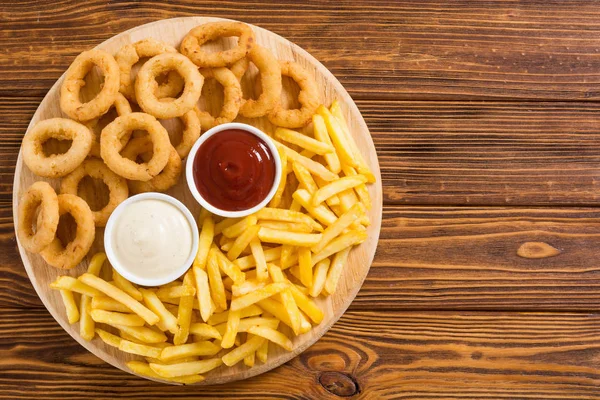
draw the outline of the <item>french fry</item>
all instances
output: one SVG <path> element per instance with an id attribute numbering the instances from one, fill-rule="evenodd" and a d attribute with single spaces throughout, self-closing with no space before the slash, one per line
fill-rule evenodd
<path id="1" fill-rule="evenodd" d="M 121 338 L 99 328 L 96 328 L 95 331 L 104 343 L 113 347 L 117 347 L 118 348 L 122 340 Z"/>
<path id="2" fill-rule="evenodd" d="M 161 376 L 157 374 L 150 368 L 149 364 L 144 362 L 138 361 L 130 361 L 126 364 L 134 373 L 151 378 L 156 379 L 166 380 L 189 385 L 203 381 L 205 378 L 200 375 L 190 375 L 180 376 L 176 378 L 166 378 Z"/>
<path id="3" fill-rule="evenodd" d="M 339 197 L 337 195 L 333 195 L 325 200 L 326 204 L 331 207 L 334 206 L 338 206 L 340 203 Z M 327 182 L 323 180 L 316 176 L 315 181 L 318 187 L 317 190 L 329 184 L 331 182 Z M 314 192 L 310 193 L 314 195 Z"/>
<path id="4" fill-rule="evenodd" d="M 215 226 L 212 218 L 213 217 L 209 216 L 204 219 L 201 230 L 199 238 L 199 244 L 197 254 L 192 265 L 205 270 L 209 250 L 210 250 L 213 240 L 215 233 Z"/>
<path id="5" fill-rule="evenodd" d="M 300 325 L 300 334 L 306 333 L 310 331 L 312 328 L 312 326 L 305 314 L 301 311 L 299 311 L 301 324 Z"/>
<path id="6" fill-rule="evenodd" d="M 313 246 L 321 240 L 322 235 L 320 234 L 290 232 L 274 230 L 269 228 L 261 227 L 258 233 L 259 239 L 264 242 L 284 244 L 299 246 L 309 247 Z"/>
<path id="7" fill-rule="evenodd" d="M 258 232 L 261 228 L 257 224 L 249 227 L 240 235 L 236 239 L 232 247 L 227 253 L 227 257 L 231 261 L 237 259 L 242 252 L 250 243 L 256 236 Z"/>
<path id="8" fill-rule="evenodd" d="M 162 332 L 143 326 L 138 326 L 112 325 L 119 329 L 123 336 L 124 333 L 130 336 L 136 340 L 145 344 L 151 344 L 162 343 L 167 341 L 167 336 Z M 126 340 L 131 340 L 125 337 L 124 337 Z"/>
<path id="9" fill-rule="evenodd" d="M 219 248 L 224 252 L 228 252 L 233 246 L 234 242 L 233 241 L 229 241 L 225 243 Z"/>
<path id="10" fill-rule="evenodd" d="M 247 332 L 250 327 L 257 326 L 265 326 L 269 327 L 273 329 L 277 329 L 280 321 L 276 318 L 252 317 L 240 319 L 237 329 L 237 333 Z M 219 332 L 220 334 L 225 335 L 227 328 L 227 322 L 225 322 L 215 326 L 215 327 Z"/>
<path id="11" fill-rule="evenodd" d="M 209 281 L 209 285 L 211 293 L 212 298 L 216 304 L 218 306 L 224 309 L 227 309 L 227 301 L 220 271 L 216 254 L 216 253 L 212 251 L 209 253 L 209 257 L 207 265 L 207 273 Z"/>
<path id="12" fill-rule="evenodd" d="M 287 164 L 288 164 L 287 159 L 287 155 L 283 150 L 278 149 L 279 154 L 281 162 L 281 176 L 279 184 L 277 189 L 273 197 L 269 203 L 269 207 L 273 207 L 275 208 L 279 206 L 281 202 L 282 198 L 286 185 L 287 177 L 288 173 Z"/>
<path id="13" fill-rule="evenodd" d="M 80 314 L 73 295 L 72 291 L 64 289 L 60 289 L 60 293 L 65 309 L 69 323 L 72 324 L 79 320 Z"/>
<path id="14" fill-rule="evenodd" d="M 236 238 L 242 234 L 248 229 L 253 226 L 257 224 L 257 215 L 250 215 L 233 225 L 223 230 L 223 235 L 228 238 L 232 239 Z"/>
<path id="15" fill-rule="evenodd" d="M 317 184 L 308 170 L 298 163 L 293 163 L 292 167 L 295 175 L 300 183 L 311 195 L 315 193 L 319 188 Z"/>
<path id="16" fill-rule="evenodd" d="M 259 307 L 270 314 L 274 316 L 279 320 L 289 327 L 293 329 L 286 309 L 284 305 L 273 298 L 264 299 L 258 302 Z"/>
<path id="17" fill-rule="evenodd" d="M 195 356 L 212 356 L 217 354 L 222 348 L 209 341 L 203 341 L 194 343 L 165 347 L 162 351 L 160 357 L 160 361 L 169 361 Z"/>
<path id="18" fill-rule="evenodd" d="M 241 221 L 243 219 L 241 218 L 226 218 L 219 222 L 219 223 L 215 224 L 214 231 L 214 236 L 220 235 L 224 229 L 229 227 Z"/>
<path id="19" fill-rule="evenodd" d="M 332 182 L 322 187 L 315 192 L 312 198 L 311 205 L 314 207 L 316 207 L 329 198 L 342 192 L 349 189 L 352 189 L 366 182 L 367 178 L 362 175 L 357 175 L 353 176 L 346 176 Z"/>
<path id="20" fill-rule="evenodd" d="M 195 298 L 193 294 L 188 296 L 184 296 L 180 298 L 177 314 L 177 331 L 174 336 L 173 341 L 174 345 L 180 345 L 187 342 L 189 335 L 189 330 L 191 322 L 194 302 Z M 194 289 L 194 283 L 193 268 L 190 268 L 184 277 L 183 286 L 185 287 Z M 209 216 L 205 221 L 210 218 Z"/>
<path id="21" fill-rule="evenodd" d="M 288 282 L 281 282 L 279 283 L 274 283 L 270 284 L 263 288 L 247 294 L 243 296 L 232 299 L 230 306 L 230 310 L 234 311 L 242 309 L 258 302 L 264 299 L 272 296 L 285 290 L 288 286 Z"/>
<path id="22" fill-rule="evenodd" d="M 361 202 L 367 210 L 371 209 L 372 207 L 370 196 L 367 188 L 365 184 L 357 185 L 354 189 L 358 196 Z M 344 166 L 343 171 L 346 176 L 357 176 L 358 174 L 355 169 L 349 166 Z"/>
<path id="23" fill-rule="evenodd" d="M 333 240 L 327 245 L 318 253 L 314 254 L 311 261 L 315 264 L 324 259 L 348 247 L 358 244 L 362 243 L 367 237 L 367 233 L 364 231 L 360 231 L 352 230 L 340 236 Z"/>
<path id="24" fill-rule="evenodd" d="M 239 285 L 232 285 L 232 295 L 238 297 L 245 295 L 256 290 L 264 288 L 268 282 L 249 279 L 248 278 L 245 282 Z"/>
<path id="25" fill-rule="evenodd" d="M 298 132 L 290 129 L 278 127 L 275 131 L 274 136 L 286 142 L 294 144 L 313 153 L 321 155 L 335 152 L 332 145 L 320 141 Z"/>
<path id="26" fill-rule="evenodd" d="M 254 257 L 256 264 L 256 275 L 258 280 L 263 282 L 267 280 L 268 276 L 267 266 L 265 257 L 261 243 L 258 237 L 254 237 L 250 243 L 250 247 L 253 258 Z"/>
<path id="27" fill-rule="evenodd" d="M 119 330 L 119 334 L 122 339 L 130 341 L 134 343 L 143 344 L 147 344 L 143 342 L 131 335 L 130 335 L 122 330 Z"/>
<path id="28" fill-rule="evenodd" d="M 105 323 L 111 325 L 138 326 L 143 326 L 145 322 L 141 317 L 135 314 L 127 314 L 108 311 L 94 309 L 89 312 L 93 320 L 98 323 Z"/>
<path id="29" fill-rule="evenodd" d="M 130 282 L 120 275 L 117 271 L 113 269 L 112 274 L 112 278 L 114 282 L 115 286 L 119 288 L 136 300 L 141 302 L 143 298 L 141 292 Z"/>
<path id="30" fill-rule="evenodd" d="M 200 313 L 202 320 L 207 321 L 213 311 L 208 278 L 207 272 L 199 267 L 193 267 L 193 272 L 195 277 L 196 285 L 196 291 L 198 298 Z"/>
<path id="31" fill-rule="evenodd" d="M 308 213 L 320 222 L 327 226 L 332 224 L 337 220 L 337 216 L 330 210 L 324 205 L 320 205 L 316 207 L 312 205 L 312 198 L 310 194 L 304 189 L 297 189 L 293 194 L 293 198 L 306 209 Z"/>
<path id="32" fill-rule="evenodd" d="M 340 193 L 338 197 L 340 198 L 340 208 L 342 213 L 347 212 L 352 206 L 358 202 L 358 199 L 354 191 L 349 189 Z M 356 221 L 352 226 L 355 229 L 357 229 L 359 224 L 366 226 L 370 225 L 370 221 L 367 215 L 363 215 L 360 219 Z"/>
<path id="33" fill-rule="evenodd" d="M 51 288 L 59 290 L 68 290 L 92 297 L 101 294 L 98 290 L 72 277 L 68 276 L 59 276 L 55 281 L 50 284 Z"/>
<path id="34" fill-rule="evenodd" d="M 259 315 L 263 313 L 263 311 L 260 307 L 254 304 L 240 310 L 240 317 L 242 319 Z M 225 311 L 220 313 L 212 315 L 207 322 L 210 325 L 217 325 L 226 322 L 228 318 L 229 311 Z"/>
<path id="35" fill-rule="evenodd" d="M 219 358 L 212 358 L 214 359 L 209 359 L 168 365 L 164 365 L 155 363 L 149 363 L 150 368 L 158 375 L 165 378 L 175 378 L 189 375 L 202 374 L 210 371 L 218 367 L 223 364 L 222 360 Z"/>
<path id="36" fill-rule="evenodd" d="M 263 364 L 267 362 L 268 356 L 269 342 L 265 341 L 257 350 L 255 354 L 259 361 L 263 363 Z"/>
<path id="37" fill-rule="evenodd" d="M 323 320 L 324 316 L 322 310 L 305 294 L 295 285 L 290 285 L 290 290 L 299 309 L 303 311 L 315 324 L 319 324 Z"/>
<path id="38" fill-rule="evenodd" d="M 256 214 L 259 220 L 271 220 L 293 222 L 300 223 L 304 223 L 312 227 L 314 230 L 321 231 L 323 230 L 322 226 L 319 224 L 309 216 L 300 212 L 280 209 L 268 208 L 264 208 L 259 211 Z"/>
<path id="39" fill-rule="evenodd" d="M 318 297 L 322 291 L 326 281 L 329 268 L 330 264 L 330 258 L 325 258 L 317 263 L 314 268 L 313 283 L 312 287 L 310 289 L 309 294 L 313 297 Z"/>
<path id="40" fill-rule="evenodd" d="M 196 294 L 196 290 L 194 287 L 190 287 L 185 285 L 176 285 L 178 286 L 162 287 L 155 291 L 157 296 L 161 301 L 165 301 L 167 299 L 180 298 L 186 296 L 193 296 Z"/>
<path id="41" fill-rule="evenodd" d="M 110 297 L 122 303 L 132 310 L 135 313 L 141 317 L 150 325 L 154 325 L 160 320 L 159 316 L 154 313 L 120 289 L 96 276 L 88 273 L 86 273 L 77 278 L 80 280 L 87 285 L 88 285 Z"/>
<path id="42" fill-rule="evenodd" d="M 212 339 L 222 340 L 222 336 L 217 329 L 212 326 L 205 323 L 195 323 L 190 326 L 190 333 L 197 335 L 203 338 L 204 341 L 206 338 L 214 338 Z"/>
<path id="43" fill-rule="evenodd" d="M 143 297 L 144 304 L 154 313 L 160 317 L 160 321 L 156 324 L 163 330 L 167 330 L 175 335 L 177 332 L 177 318 L 168 310 L 155 293 L 147 289 L 140 288 L 140 292 L 142 293 Z"/>
<path id="44" fill-rule="evenodd" d="M 341 216 L 332 224 L 327 227 L 323 233 L 321 241 L 311 249 L 314 253 L 318 253 L 325 248 L 325 246 L 342 233 L 347 228 L 351 226 L 353 222 L 360 218 L 365 213 L 365 208 L 362 203 L 357 202 L 346 212 Z"/>
<path id="45" fill-rule="evenodd" d="M 237 265 L 230 260 L 217 248 L 214 245 L 212 249 L 213 249 L 216 255 L 219 265 L 220 269 L 236 283 L 242 283 L 245 279 L 245 275 Z"/>
<path id="46" fill-rule="evenodd" d="M 146 357 L 159 358 L 162 350 L 161 348 L 142 344 L 136 343 L 126 340 L 122 339 L 119 344 L 118 348 L 122 351 L 132 354 L 140 355 Z"/>
<path id="47" fill-rule="evenodd" d="M 306 233 L 310 233 L 314 230 L 312 227 L 304 223 L 300 223 L 281 221 L 261 221 L 258 225 L 262 227 L 265 227 L 278 230 L 284 230 L 293 232 Z"/>
<path id="48" fill-rule="evenodd" d="M 253 255 L 242 257 L 235 260 L 234 262 L 238 267 L 242 271 L 246 271 L 256 266 L 256 261 Z M 266 262 L 271 262 L 280 259 L 281 255 L 282 246 L 277 247 L 265 250 L 263 248 L 263 252 Z"/>
<path id="49" fill-rule="evenodd" d="M 245 357 L 243 360 L 245 366 L 246 365 L 248 367 L 253 367 L 255 363 L 255 356 L 256 352 L 253 352 Z M 249 334 L 247 336 L 247 340 L 251 339 L 253 336 Z"/>
<path id="50" fill-rule="evenodd" d="M 325 284 L 325 289 L 329 294 L 333 294 L 335 291 L 344 266 L 351 248 L 347 246 L 347 248 L 341 250 L 334 256 L 330 266 Z"/>
<path id="51" fill-rule="evenodd" d="M 300 282 L 308 288 L 312 287 L 313 277 L 312 265 L 311 256 L 311 250 L 306 247 L 300 247 L 298 250 L 299 270 L 300 274 Z"/>
<path id="52" fill-rule="evenodd" d="M 267 340 L 259 336 L 255 336 L 245 342 L 245 343 L 234 349 L 222 357 L 223 363 L 228 366 L 232 366 L 236 364 L 247 356 L 255 352 L 255 351 Z"/>
<path id="53" fill-rule="evenodd" d="M 299 334 L 300 322 L 299 311 L 292 294 L 288 287 L 281 292 L 280 296 L 283 304 L 286 310 L 292 329 L 297 336 Z M 282 272 L 280 268 L 273 264 L 268 264 L 269 273 L 272 280 L 278 284 L 286 283 L 287 281 Z"/>
<path id="54" fill-rule="evenodd" d="M 91 309 L 98 309 L 108 311 L 112 311 L 126 313 L 131 313 L 132 311 L 127 307 L 123 304 L 105 295 L 99 295 L 91 298 Z"/>
<path id="55" fill-rule="evenodd" d="M 202 207 L 201 206 L 200 212 L 198 218 L 198 225 L 201 226 L 202 226 L 206 218 L 213 215 L 208 211 L 208 210 Z"/>
<path id="56" fill-rule="evenodd" d="M 313 123 L 314 136 L 318 140 L 331 146 L 333 145 L 329 136 L 325 122 L 322 116 L 318 114 L 314 114 L 312 119 Z M 329 170 L 335 174 L 338 174 L 341 170 L 341 166 L 339 158 L 336 152 L 327 153 L 323 156 L 328 166 Z"/>
<path id="57" fill-rule="evenodd" d="M 286 245 L 283 245 L 281 250 L 280 265 L 282 266 L 288 264 L 291 257 L 294 252 L 295 248 L 294 246 L 288 244 L 284 244 Z"/>
<path id="58" fill-rule="evenodd" d="M 290 339 L 282 333 L 274 329 L 264 326 L 253 326 L 248 329 L 248 333 L 265 338 L 271 342 L 276 344 L 288 351 L 292 351 L 293 345 Z"/>
<path id="59" fill-rule="evenodd" d="M 300 212 L 302 208 L 301 204 L 297 201 L 298 200 L 293 199 L 291 204 L 289 208 L 290 211 L 295 212 Z"/>
<path id="60" fill-rule="evenodd" d="M 95 334 L 95 323 L 90 314 L 92 300 L 93 298 L 86 295 L 82 295 L 80 301 L 80 320 L 79 322 L 80 334 L 83 339 L 90 341 L 94 338 Z"/>
<path id="61" fill-rule="evenodd" d="M 330 139 L 342 164 L 346 164 L 355 167 L 359 166 L 354 159 L 354 156 L 347 139 L 344 131 L 339 122 L 328 109 L 321 105 L 317 110 L 317 113 L 323 117 Z"/>
<path id="62" fill-rule="evenodd" d="M 299 163 L 312 173 L 321 177 L 327 181 L 331 181 L 337 179 L 338 176 L 330 171 L 319 163 L 313 160 L 302 155 L 288 147 L 274 140 L 275 143 L 278 149 L 283 149 L 287 156 L 288 160 Z"/>
<path id="63" fill-rule="evenodd" d="M 105 262 L 107 258 L 106 254 L 103 252 L 99 252 L 95 254 L 94 254 L 88 266 L 88 268 L 87 272 L 97 276 L 99 275 Z"/>
<path id="64" fill-rule="evenodd" d="M 233 345 L 237 334 L 240 321 L 240 310 L 233 310 L 229 312 L 228 319 L 226 325 L 226 329 L 223 335 L 223 338 L 221 342 L 221 348 L 231 348 Z"/>

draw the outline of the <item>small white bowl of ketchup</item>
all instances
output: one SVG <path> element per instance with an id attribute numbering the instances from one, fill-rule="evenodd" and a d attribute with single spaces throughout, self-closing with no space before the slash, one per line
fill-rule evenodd
<path id="1" fill-rule="evenodd" d="M 253 126 L 241 123 L 227 123 L 215 127 L 202 134 L 190 151 L 186 164 L 186 178 L 190 191 L 199 204 L 212 213 L 225 217 L 235 218 L 249 215 L 266 206 L 273 197 L 281 181 L 281 160 L 274 142 L 264 133 Z"/>

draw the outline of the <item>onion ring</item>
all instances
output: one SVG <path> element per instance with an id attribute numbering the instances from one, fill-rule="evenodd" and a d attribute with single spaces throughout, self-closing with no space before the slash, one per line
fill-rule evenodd
<path id="1" fill-rule="evenodd" d="M 70 269 L 78 265 L 86 255 L 92 246 L 95 236 L 94 218 L 92 212 L 86 202 L 78 196 L 70 194 L 61 194 L 57 196 L 59 208 L 59 217 L 67 213 L 73 217 L 77 225 L 76 234 L 75 238 L 64 247 L 59 238 L 55 237 L 50 244 L 41 251 L 41 255 L 47 263 L 57 268 L 64 269 Z"/>
<path id="2" fill-rule="evenodd" d="M 232 64 L 230 68 L 229 68 L 234 74 L 238 80 L 241 80 L 248 68 L 250 63 L 249 59 L 246 57 L 244 57 Z"/>
<path id="3" fill-rule="evenodd" d="M 46 182 L 39 181 L 32 184 L 21 197 L 18 208 L 18 219 L 17 236 L 22 246 L 27 250 L 34 253 L 38 253 L 51 243 L 56 234 L 59 218 L 58 198 L 54 189 Z M 34 233 L 32 227 L 34 222 L 35 212 L 39 206 L 40 210 L 37 222 L 36 232 Z"/>
<path id="4" fill-rule="evenodd" d="M 259 71 L 261 83 L 262 91 L 257 100 L 251 99 L 245 100 L 239 111 L 242 116 L 250 118 L 262 117 L 274 110 L 280 99 L 282 88 L 282 80 L 281 67 L 279 63 L 269 50 L 260 46 L 255 45 L 249 53 L 247 59 L 255 64 Z M 240 72 L 244 66 L 241 62 L 235 69 L 234 75 Z M 245 74 L 245 68 L 239 79 Z"/>
<path id="5" fill-rule="evenodd" d="M 102 180 L 107 186 L 110 192 L 108 204 L 100 210 L 96 211 L 92 211 L 94 219 L 95 226 L 101 227 L 105 226 L 110 215 L 121 202 L 128 198 L 129 193 L 126 179 L 123 178 L 111 171 L 101 159 L 90 158 L 85 160 L 82 164 L 62 180 L 60 190 L 61 194 L 68 194 L 77 195 L 79 185 L 82 179 L 86 176 Z"/>
<path id="6" fill-rule="evenodd" d="M 307 125 L 311 120 L 319 105 L 319 95 L 314 80 L 302 66 L 294 62 L 281 62 L 281 72 L 283 76 L 288 76 L 294 80 L 300 88 L 300 92 L 298 96 L 298 100 L 301 105 L 301 109 L 292 109 L 286 110 L 282 108 L 281 104 L 278 104 L 272 112 L 268 116 L 269 121 L 277 126 L 288 128 L 298 128 Z"/>
<path id="7" fill-rule="evenodd" d="M 93 135 L 92 146 L 88 155 L 100 158 L 100 132 L 96 132 L 101 117 L 99 117 L 85 123 L 85 125 L 89 128 Z M 132 109 L 127 99 L 122 93 L 118 93 L 115 101 L 113 105 L 116 110 L 118 116 L 126 115 L 132 112 Z M 129 139 L 128 136 L 127 138 L 123 138 L 124 142 L 123 144 L 125 145 Z"/>
<path id="8" fill-rule="evenodd" d="M 136 103 L 135 90 L 131 75 L 131 69 L 141 58 L 152 57 L 164 53 L 178 53 L 175 48 L 164 43 L 151 38 L 149 38 L 134 43 L 123 46 L 115 56 L 117 62 L 120 70 L 120 92 L 130 100 Z M 170 71 L 167 76 L 167 81 L 159 86 L 156 94 L 158 98 L 169 97 L 173 97 L 180 93 L 183 87 L 183 79 L 174 71 Z"/>
<path id="9" fill-rule="evenodd" d="M 181 159 L 184 159 L 188 155 L 196 140 L 200 137 L 201 129 L 200 121 L 198 115 L 199 111 L 196 106 L 193 110 L 189 111 L 179 118 L 180 118 L 184 125 L 182 136 L 180 143 L 174 147 Z M 171 101 L 171 98 L 162 98 L 161 101 Z M 140 137 L 135 135 L 133 136 Z"/>
<path id="10" fill-rule="evenodd" d="M 235 76 L 228 68 L 216 68 L 214 69 L 206 69 L 201 71 L 205 78 L 213 78 L 223 86 L 224 98 L 223 106 L 218 117 L 214 117 L 206 111 L 202 111 L 196 108 L 202 129 L 205 131 L 215 126 L 232 121 L 237 117 L 242 101 L 243 96 L 239 80 Z"/>
<path id="11" fill-rule="evenodd" d="M 213 22 L 201 25 L 189 31 L 182 41 L 180 48 L 180 52 L 189 58 L 194 63 L 200 67 L 205 68 L 209 68 L 224 67 L 234 63 L 245 56 L 251 49 L 255 41 L 255 35 L 253 30 L 246 24 L 239 22 Z M 228 37 L 231 36 L 239 36 L 238 45 L 232 49 L 211 53 L 202 50 L 200 46 L 209 41 L 222 37 Z"/>
<path id="12" fill-rule="evenodd" d="M 63 112 L 73 119 L 80 121 L 87 121 L 100 116 L 106 113 L 115 101 L 116 96 L 119 90 L 120 79 L 119 74 L 119 67 L 113 56 L 106 52 L 101 50 L 90 50 L 81 53 L 73 62 L 65 74 L 65 78 L 61 88 L 60 97 L 60 106 Z M 85 84 L 84 78 L 94 65 L 98 66 L 101 70 L 104 76 L 104 82 L 102 88 L 95 98 L 83 104 L 79 99 L 80 90 Z"/>
<path id="13" fill-rule="evenodd" d="M 103 129 L 101 137 L 101 154 L 102 158 L 106 164 L 113 172 L 125 178 L 134 180 L 147 181 L 151 179 L 155 176 L 164 168 L 167 163 L 172 146 L 166 129 L 151 115 L 143 113 L 132 113 L 117 118 Z M 142 164 L 138 164 L 133 161 L 126 158 L 119 154 L 123 147 L 121 142 L 121 138 L 129 136 L 133 130 L 146 130 L 153 145 L 153 157 L 147 162 Z"/>
<path id="14" fill-rule="evenodd" d="M 34 173 L 40 176 L 54 178 L 61 177 L 71 172 L 86 158 L 90 151 L 92 144 L 92 132 L 84 125 L 75 121 L 63 118 L 53 118 L 38 122 L 25 136 L 22 144 L 23 160 L 30 170 Z M 61 140 L 72 140 L 72 145 L 66 153 L 46 156 L 43 149 L 43 143 L 52 137 Z"/>
<path id="15" fill-rule="evenodd" d="M 141 108 L 146 112 L 158 118 L 167 119 L 181 116 L 187 112 L 193 109 L 200 96 L 204 79 L 194 64 L 186 57 L 180 54 L 172 53 L 164 53 L 156 56 L 147 61 L 140 69 L 136 78 L 135 87 L 136 97 Z M 171 102 L 161 102 L 155 93 L 158 85 L 155 77 L 172 70 L 176 70 L 183 78 L 185 83 L 182 95 Z"/>
<path id="16" fill-rule="evenodd" d="M 182 162 L 180 157 L 176 150 L 172 148 L 169 155 L 169 159 L 165 167 L 160 173 L 150 180 L 145 182 L 132 180 L 128 181 L 130 191 L 134 194 L 145 192 L 156 191 L 164 192 L 176 184 L 177 184 L 182 171 Z M 134 161 L 140 156 L 152 152 L 152 142 L 146 137 L 133 138 L 121 152 L 122 156 Z"/>

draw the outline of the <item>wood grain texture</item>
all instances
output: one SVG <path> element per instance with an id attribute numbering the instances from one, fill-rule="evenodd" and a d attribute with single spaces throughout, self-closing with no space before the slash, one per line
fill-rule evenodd
<path id="1" fill-rule="evenodd" d="M 507 399 L 560 399 L 587 400 L 597 399 L 600 380 L 598 361 L 600 354 L 600 316 L 593 314 L 420 313 L 416 312 L 347 312 L 334 327 L 316 344 L 297 358 L 273 371 L 245 381 L 225 385 L 199 388 L 191 387 L 170 387 L 138 378 L 111 367 L 88 352 L 69 337 L 44 310 L 19 310 L 3 309 L 1 322 L 0 367 L 0 399 L 23 399 L 36 397 L 43 390 L 43 399 L 152 399 L 164 396 L 170 399 L 200 398 L 265 399 L 341 399 L 318 382 L 328 382 L 331 391 L 338 392 L 342 375 L 354 382 L 359 390 L 351 399 Z"/>
<path id="2" fill-rule="evenodd" d="M 222 366 L 211 372 L 199 385 L 206 385 L 230 382 L 257 375 L 283 364 L 307 348 L 320 338 L 343 313 L 353 300 L 368 272 L 377 246 L 381 223 L 382 205 L 382 188 L 377 156 L 367 127 L 352 99 L 331 73 L 307 52 L 283 38 L 263 29 L 252 27 L 256 36 L 256 43 L 268 49 L 280 60 L 292 60 L 303 66 L 313 78 L 319 90 L 319 101 L 328 106 L 335 99 L 339 100 L 351 133 L 376 177 L 376 183 L 368 186 L 373 206 L 367 213 L 371 223 L 366 229 L 369 238 L 350 252 L 345 268 L 334 293 L 329 297 L 314 299 L 324 314 L 323 321 L 308 332 L 292 338 L 293 350 L 289 352 L 275 346 L 271 349 L 268 361 L 248 369 L 242 362 L 232 367 Z M 30 253 L 19 245 L 19 251 L 25 268 L 34 288 L 45 306 L 65 330 L 87 349 L 107 362 L 128 372 L 126 363 L 131 360 L 144 358 L 126 353 L 106 344 L 98 337 L 88 342 L 81 337 L 78 324 L 69 324 L 59 291 L 50 289 L 49 285 L 60 275 L 78 276 L 85 272 L 89 261 L 94 253 L 103 249 L 104 230 L 97 229 L 95 242 L 85 260 L 74 268 L 67 271 L 50 267 L 39 254 Z M 153 38 L 177 48 L 182 39 L 192 28 L 210 22 L 223 21 L 215 18 L 190 17 L 165 20 L 140 26 L 119 34 L 100 44 L 98 48 L 114 54 L 125 45 L 149 38 Z M 16 164 L 13 188 L 13 219 L 18 226 L 17 207 L 23 192 L 34 182 L 42 180 L 47 181 L 57 189 L 60 179 L 44 179 L 36 175 L 24 165 L 21 154 Z M 50 118 L 65 117 L 59 106 L 60 90 L 64 74 L 46 95 L 32 118 L 28 130 L 38 122 Z M 199 214 L 199 206 L 188 189 L 184 172 L 177 183 L 166 192 L 185 204 L 195 216 Z M 238 117 L 234 121 L 248 123 L 271 135 L 275 128 L 266 117 L 249 119 Z M 294 95 L 288 84 L 284 82 L 282 97 L 283 104 L 290 104 Z M 210 101 L 202 99 L 214 108 L 222 99 L 222 92 L 212 94 Z M 246 74 L 241 86 L 254 86 L 253 79 Z M 212 51 L 221 50 L 232 46 L 222 43 L 214 43 Z M 85 89 L 93 89 L 94 80 L 90 80 Z M 220 110 L 211 110 L 214 114 Z"/>

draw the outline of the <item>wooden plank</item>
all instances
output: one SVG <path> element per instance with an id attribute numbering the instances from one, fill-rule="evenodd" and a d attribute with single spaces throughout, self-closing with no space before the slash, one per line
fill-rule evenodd
<path id="1" fill-rule="evenodd" d="M 194 15 L 227 17 L 258 25 L 286 37 L 310 52 L 335 74 L 355 98 L 416 99 L 572 99 L 587 100 L 600 98 L 600 39 L 597 26 L 599 16 L 597 6 L 592 2 L 530 1 L 526 3 L 512 0 L 479 4 L 466 0 L 451 2 L 417 0 L 398 2 L 393 0 L 359 3 L 354 0 L 341 0 L 333 3 L 282 1 L 277 3 L 258 1 L 241 2 L 233 1 L 172 1 L 165 3 L 146 1 L 110 2 L 91 0 L 83 7 L 76 1 L 41 3 L 5 2 L 2 9 L 3 25 L 0 29 L 2 56 L 0 60 L 0 94 L 44 94 L 78 53 L 132 27 L 160 19 Z"/>
<path id="2" fill-rule="evenodd" d="M 385 204 L 478 205 L 552 205 L 593 206 L 598 204 L 599 194 L 598 166 L 600 162 L 600 103 L 533 102 L 421 102 L 364 100 L 356 102 L 371 131 L 376 146 L 382 173 Z M 41 97 L 21 97 L 0 97 L 0 114 L 10 116 L 0 128 L 0 200 L 10 201 L 14 169 L 21 140 L 33 113 L 41 101 Z"/>
<path id="3" fill-rule="evenodd" d="M 0 354 L 5 362 L 0 364 L 0 399 L 22 399 L 34 397 L 43 386 L 45 399 L 90 398 L 132 399 L 163 398 L 217 398 L 253 399 L 282 398 L 340 399 L 336 394 L 348 396 L 358 392 L 356 399 L 426 398 L 495 399 L 596 399 L 600 386 L 600 371 L 596 365 L 600 354 L 600 316 L 596 314 L 421 313 L 417 312 L 349 312 L 314 346 L 278 369 L 257 377 L 231 384 L 205 387 L 200 390 L 181 386 L 171 387 L 134 377 L 104 363 L 89 353 L 69 337 L 44 310 L 22 310 L 2 309 L 0 328 L 3 344 Z"/>
<path id="4" fill-rule="evenodd" d="M 547 311 L 596 309 L 600 307 L 600 269 L 598 265 L 600 242 L 600 208 L 533 209 L 489 207 L 417 207 L 389 206 L 384 209 L 382 230 L 374 263 L 364 284 L 350 307 L 354 310 L 394 309 L 481 310 L 532 310 Z M 5 251 L 0 254 L 0 307 L 42 307 L 26 276 L 14 242 L 10 205 L 6 204 L 0 207 L 0 245 Z M 533 245 L 534 252 L 539 248 L 541 258 L 525 258 L 516 254 L 520 247 L 532 243 L 545 243 L 560 252 L 554 256 L 540 245 Z"/>

